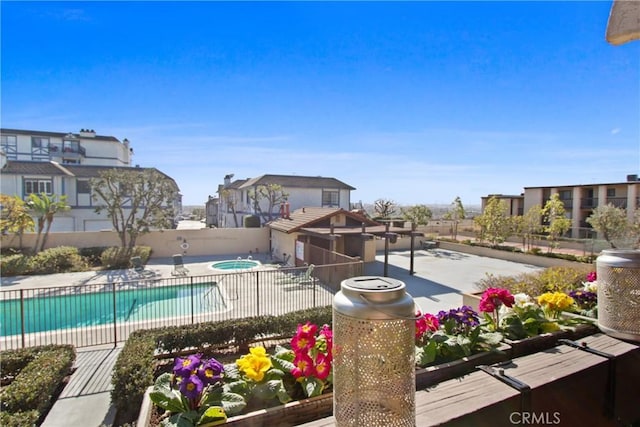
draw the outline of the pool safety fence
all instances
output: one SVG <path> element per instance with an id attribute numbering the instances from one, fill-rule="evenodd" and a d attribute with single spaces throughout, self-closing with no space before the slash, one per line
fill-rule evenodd
<path id="1" fill-rule="evenodd" d="M 81 347 L 119 343 L 126 340 L 131 332 L 140 329 L 148 329 L 166 326 L 185 325 L 262 315 L 278 315 L 302 309 L 330 305 L 341 280 L 362 274 L 362 262 L 357 263 L 314 266 L 277 268 L 272 266 L 246 271 L 208 275 L 164 278 L 145 278 L 132 281 L 0 291 L 2 310 L 0 316 L 0 350 L 51 344 L 70 344 Z"/>

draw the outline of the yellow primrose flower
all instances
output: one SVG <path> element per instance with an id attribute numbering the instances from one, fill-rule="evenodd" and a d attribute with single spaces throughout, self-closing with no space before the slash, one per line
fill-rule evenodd
<path id="1" fill-rule="evenodd" d="M 565 310 L 574 304 L 574 299 L 562 292 L 548 292 L 543 294 L 538 297 L 538 304 L 545 307 L 548 311 L 557 312 Z"/>
<path id="2" fill-rule="evenodd" d="M 560 329 L 559 325 L 555 322 L 545 322 L 541 324 L 541 329 L 542 333 L 548 333 L 552 332 L 557 331 Z"/>
<path id="3" fill-rule="evenodd" d="M 254 347 L 250 349 L 250 353 L 241 357 L 240 359 L 236 360 L 236 364 L 238 367 L 248 378 L 257 382 L 261 381 L 264 377 L 265 373 L 272 367 L 272 363 L 270 357 L 268 356 L 264 347 Z"/>

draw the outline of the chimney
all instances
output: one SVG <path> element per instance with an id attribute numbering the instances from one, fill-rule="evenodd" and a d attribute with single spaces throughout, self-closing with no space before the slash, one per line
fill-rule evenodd
<path id="1" fill-rule="evenodd" d="M 224 186 L 225 188 L 229 186 L 231 182 L 231 178 L 233 178 L 234 174 L 227 174 L 224 178 Z"/>
<path id="2" fill-rule="evenodd" d="M 289 202 L 286 202 L 285 205 L 285 217 L 286 219 L 290 219 L 290 206 Z"/>
<path id="3" fill-rule="evenodd" d="M 636 174 L 630 174 L 628 175 L 627 176 L 627 182 L 631 182 L 638 181 L 638 175 Z"/>
<path id="4" fill-rule="evenodd" d="M 79 133 L 80 137 L 87 138 L 95 138 L 96 134 L 94 130 L 92 129 L 81 129 Z"/>

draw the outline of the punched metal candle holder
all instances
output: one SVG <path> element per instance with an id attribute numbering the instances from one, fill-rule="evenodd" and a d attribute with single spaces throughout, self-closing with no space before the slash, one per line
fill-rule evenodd
<path id="1" fill-rule="evenodd" d="M 340 291 L 335 295 L 333 303 L 333 323 L 334 345 L 333 379 L 334 418 L 339 427 L 415 426 L 415 304 L 402 281 L 386 277 L 362 276 L 342 281 Z"/>
<path id="2" fill-rule="evenodd" d="M 626 249 L 612 249 L 610 250 L 603 250 L 596 260 L 598 305 L 598 326 L 602 331 L 611 336 L 622 339 L 640 342 L 640 250 Z"/>

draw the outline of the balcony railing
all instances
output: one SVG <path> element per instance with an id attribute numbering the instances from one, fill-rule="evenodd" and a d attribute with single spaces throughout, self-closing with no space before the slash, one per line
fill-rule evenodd
<path id="1" fill-rule="evenodd" d="M 598 198 L 588 197 L 590 198 L 583 198 L 581 199 L 581 203 L 580 205 L 581 209 L 592 209 L 597 207 L 598 205 Z"/>
<path id="2" fill-rule="evenodd" d="M 86 149 L 80 145 L 74 146 L 65 145 L 58 143 L 49 144 L 49 151 L 52 156 L 68 158 L 77 158 L 86 156 Z"/>
<path id="3" fill-rule="evenodd" d="M 615 207 L 625 209 L 627 208 L 627 198 L 625 197 L 608 197 L 607 200 L 607 204 L 613 204 Z"/>

